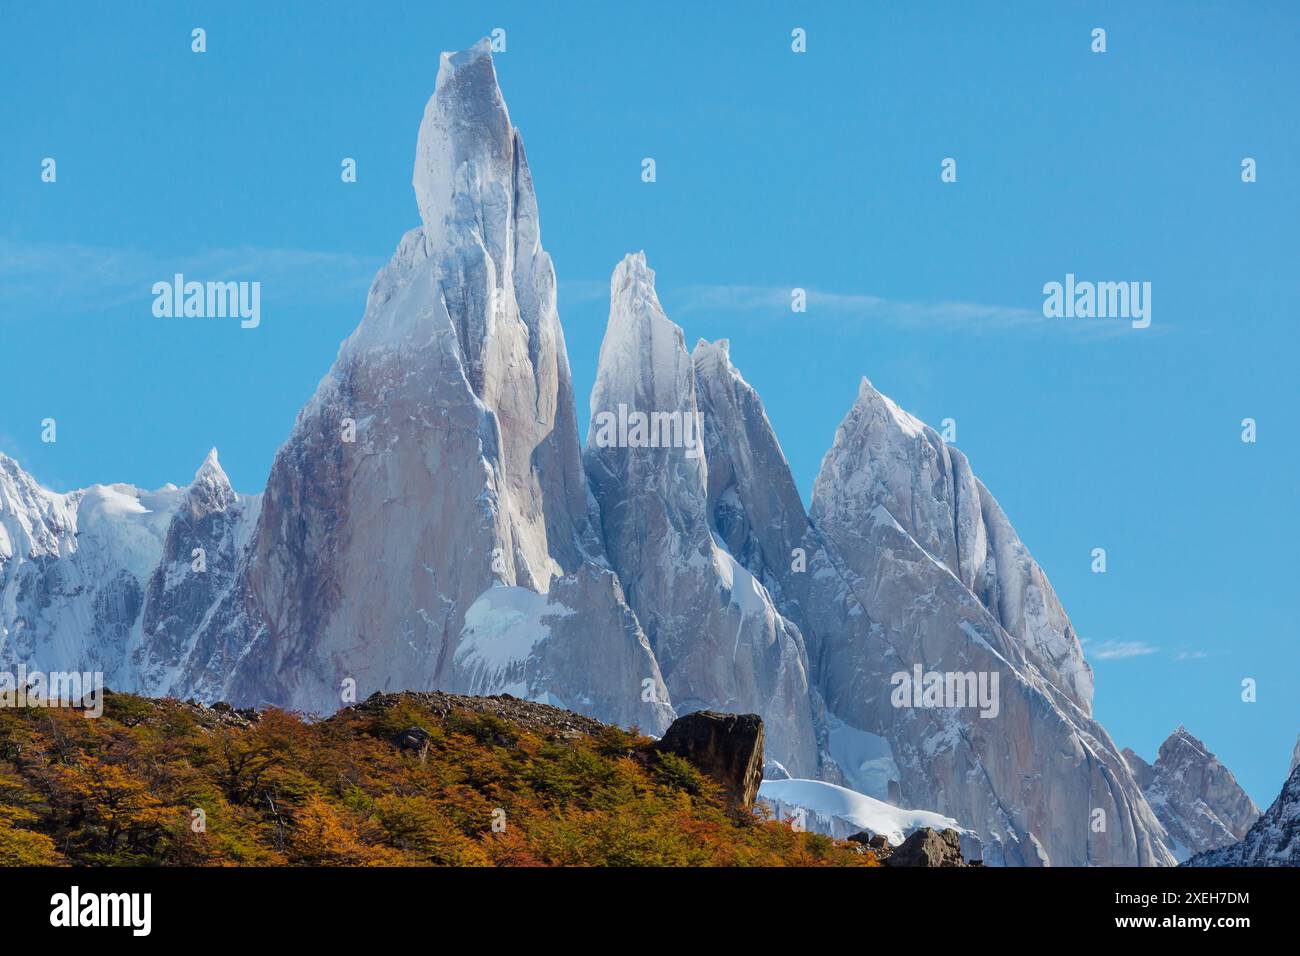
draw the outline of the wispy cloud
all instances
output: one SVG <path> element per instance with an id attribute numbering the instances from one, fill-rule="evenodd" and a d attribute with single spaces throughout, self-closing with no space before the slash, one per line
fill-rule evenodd
<path id="1" fill-rule="evenodd" d="M 949 331 L 985 333 L 1010 331 L 1061 334 L 1094 338 L 1107 338 L 1136 332 L 1125 319 L 1047 319 L 1039 307 L 1029 308 L 956 301 L 927 302 L 892 299 L 864 293 L 842 293 L 806 288 L 807 312 L 791 314 L 791 289 L 787 287 L 744 285 L 693 285 L 663 289 L 661 296 L 672 303 L 673 313 L 683 316 L 704 312 L 740 312 L 789 320 L 813 322 L 826 318 L 891 324 L 903 327 L 927 327 Z M 1161 331 L 1157 325 L 1141 331 L 1149 334 Z"/>
<path id="2" fill-rule="evenodd" d="M 1119 660 L 1155 654 L 1159 651 L 1158 647 L 1142 641 L 1112 641 L 1103 642 L 1090 649 L 1088 654 L 1095 659 L 1102 660 Z"/>
<path id="3" fill-rule="evenodd" d="M 169 253 L 159 251 L 74 244 L 26 243 L 0 236 L 0 308 L 10 311 L 37 308 L 75 308 L 83 310 L 110 308 L 134 302 L 152 303 L 152 283 L 170 280 L 177 271 L 199 281 L 260 280 L 265 296 L 288 296 L 316 302 L 342 295 L 363 296 L 383 259 L 343 253 L 291 248 L 272 248 L 247 245 Z"/>
<path id="4" fill-rule="evenodd" d="M 1181 650 L 1175 653 L 1175 660 L 1182 661 L 1197 660 L 1206 658 L 1209 656 L 1206 651 L 1196 650 Z"/>

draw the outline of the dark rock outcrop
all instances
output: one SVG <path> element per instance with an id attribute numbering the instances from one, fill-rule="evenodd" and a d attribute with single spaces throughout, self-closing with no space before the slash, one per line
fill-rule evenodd
<path id="1" fill-rule="evenodd" d="M 679 718 L 672 723 L 656 746 L 658 750 L 675 754 L 689 760 L 722 787 L 724 799 L 731 808 L 747 812 L 752 808 L 762 780 L 764 742 L 764 723 L 756 714 L 737 715 L 707 711 L 698 711 Z"/>
<path id="2" fill-rule="evenodd" d="M 962 855 L 960 834 L 955 830 L 945 828 L 942 832 L 926 827 L 914 832 L 884 860 L 886 865 L 894 867 L 967 867 Z"/>
<path id="3" fill-rule="evenodd" d="M 399 749 L 414 753 L 422 763 L 426 758 L 431 735 L 421 727 L 412 726 L 395 735 L 392 741 Z"/>
<path id="4" fill-rule="evenodd" d="M 847 840 L 867 846 L 876 851 L 878 855 L 886 855 L 893 851 L 888 840 L 883 834 L 875 834 L 865 830 L 849 836 Z"/>

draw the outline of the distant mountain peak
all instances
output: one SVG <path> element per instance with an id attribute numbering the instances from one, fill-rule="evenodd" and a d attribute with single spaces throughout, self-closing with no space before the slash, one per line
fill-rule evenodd
<path id="1" fill-rule="evenodd" d="M 1125 755 L 1143 791 L 1168 835 L 1172 850 L 1179 860 L 1240 840 L 1259 817 L 1259 809 L 1236 781 L 1234 776 L 1209 749 L 1181 724 L 1161 745 L 1154 763 L 1148 764 L 1130 750 L 1125 749 Z"/>
<path id="2" fill-rule="evenodd" d="M 212 482 L 226 485 L 230 484 L 228 477 L 219 461 L 217 448 L 213 447 L 206 456 L 194 476 L 194 482 Z"/>

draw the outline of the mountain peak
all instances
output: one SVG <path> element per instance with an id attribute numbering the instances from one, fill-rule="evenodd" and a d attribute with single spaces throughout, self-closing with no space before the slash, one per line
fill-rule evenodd
<path id="1" fill-rule="evenodd" d="M 1189 746 L 1202 759 L 1214 759 L 1213 755 L 1209 753 L 1205 744 L 1189 732 L 1183 724 L 1176 729 L 1161 746 L 1160 751 L 1161 756 L 1180 743 Z"/>
<path id="2" fill-rule="evenodd" d="M 1149 765 L 1126 750 L 1125 756 L 1138 782 L 1167 833 L 1167 844 L 1179 860 L 1241 839 L 1259 816 L 1259 811 L 1228 769 L 1200 740 L 1191 735 L 1184 725 L 1180 725 L 1161 745 L 1155 762 Z"/>
<path id="3" fill-rule="evenodd" d="M 655 272 L 647 266 L 645 252 L 627 254 L 612 272 L 610 310 L 605 336 L 602 342 L 591 407 L 593 415 L 622 401 L 645 410 L 668 411 L 694 408 L 693 372 L 682 329 L 667 317 L 655 291 Z"/>
<path id="4" fill-rule="evenodd" d="M 620 290 L 635 287 L 647 287 L 653 295 L 656 275 L 653 269 L 649 268 L 644 250 L 628 253 L 615 268 L 611 281 L 611 292 L 616 295 Z"/>
<path id="5" fill-rule="evenodd" d="M 711 343 L 702 336 L 697 342 L 692 354 L 696 360 L 712 358 L 729 366 L 730 362 L 729 350 L 730 346 L 729 339 L 723 338 Z"/>
<path id="6" fill-rule="evenodd" d="M 440 56 L 440 67 L 437 82 L 438 87 L 442 85 L 446 76 L 484 59 L 491 61 L 491 40 L 487 37 L 483 37 L 466 49 L 459 51 L 443 51 Z"/>
<path id="7" fill-rule="evenodd" d="M 681 329 L 667 317 L 657 296 L 654 270 L 648 267 L 644 250 L 626 255 L 615 268 L 611 277 L 611 305 L 607 341 L 612 337 L 617 340 L 621 335 L 634 337 L 643 345 L 649 345 L 662 339 L 670 342 L 674 351 L 685 353 L 685 340 Z"/>
<path id="8" fill-rule="evenodd" d="M 207 482 L 214 482 L 222 485 L 229 486 L 230 482 L 224 470 L 219 462 L 217 449 L 213 446 L 194 475 L 194 483 Z"/>
<path id="9" fill-rule="evenodd" d="M 221 474 L 224 478 L 224 471 L 219 463 L 217 447 L 212 447 L 197 471 L 195 477 L 197 479 L 210 475 Z"/>
<path id="10" fill-rule="evenodd" d="M 225 510 L 238 503 L 238 497 L 227 475 L 219 462 L 215 446 L 209 452 L 196 472 L 193 480 L 186 490 L 185 501 L 190 516 Z"/>
<path id="11" fill-rule="evenodd" d="M 489 41 L 484 39 L 464 51 L 442 53 L 434 93 L 427 104 L 420 127 L 412 181 L 427 238 L 436 245 L 445 220 L 456 212 L 456 195 L 485 196 L 495 185 L 502 193 L 496 198 L 508 202 L 514 165 L 515 133 L 497 80 Z"/>
<path id="12" fill-rule="evenodd" d="M 914 416 L 904 410 L 890 398 L 876 388 L 866 376 L 862 376 L 855 405 L 859 408 L 878 410 L 903 433 L 911 437 L 919 436 L 928 430 L 928 426 Z"/>

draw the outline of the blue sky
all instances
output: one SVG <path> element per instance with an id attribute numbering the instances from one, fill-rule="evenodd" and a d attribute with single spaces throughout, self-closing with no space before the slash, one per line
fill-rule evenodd
<path id="1" fill-rule="evenodd" d="M 953 417 L 961 446 L 1053 581 L 1097 669 L 1096 711 L 1117 741 L 1147 756 L 1181 722 L 1219 754 L 1262 806 L 1278 793 L 1300 722 L 1296 486 L 1297 230 L 1300 226 L 1298 8 L 1288 3 L 1004 4 L 588 4 L 77 4 L 7 8 L 0 57 L 0 346 L 5 384 L 0 447 L 60 490 L 100 481 L 186 482 L 213 444 L 238 488 L 258 491 L 295 415 L 360 317 L 369 280 L 418 217 L 409 181 L 416 133 L 442 50 L 465 47 L 498 26 L 507 32 L 497 71 L 533 167 L 581 409 L 584 413 L 607 312 L 608 274 L 625 252 L 645 248 L 667 310 L 689 339 L 731 337 L 733 358 L 761 394 L 805 495 L 862 374 L 927 423 Z M 262 326 L 153 318 L 150 285 L 175 273 L 262 281 Z M 1042 319 L 1042 286 L 1070 272 L 1083 279 L 1151 281 L 1153 323 L 1143 331 L 1116 320 Z M 789 289 L 809 289 L 808 313 L 789 312 Z M 40 419 L 58 419 L 58 444 L 40 443 Z M 1109 572 L 1089 573 L 1092 548 L 1107 548 Z M 342 157 L 357 159 L 358 183 L 340 183 Z M 790 52 L 791 28 L 807 29 L 808 53 Z M 942 158 L 957 158 L 958 182 L 939 182 Z M 190 30 L 205 27 L 209 52 L 191 53 Z M 1244 156 L 1258 160 L 1258 183 L 1240 182 Z M 1258 443 L 1239 440 L 1245 416 L 1258 419 Z M 1090 52 L 1090 30 L 1107 29 L 1107 53 Z M 1241 702 L 1241 679 L 1258 680 L 1258 703 Z M 39 181 L 44 156 L 57 160 L 57 183 Z M 656 159 L 658 182 L 640 181 L 645 156 Z"/>

